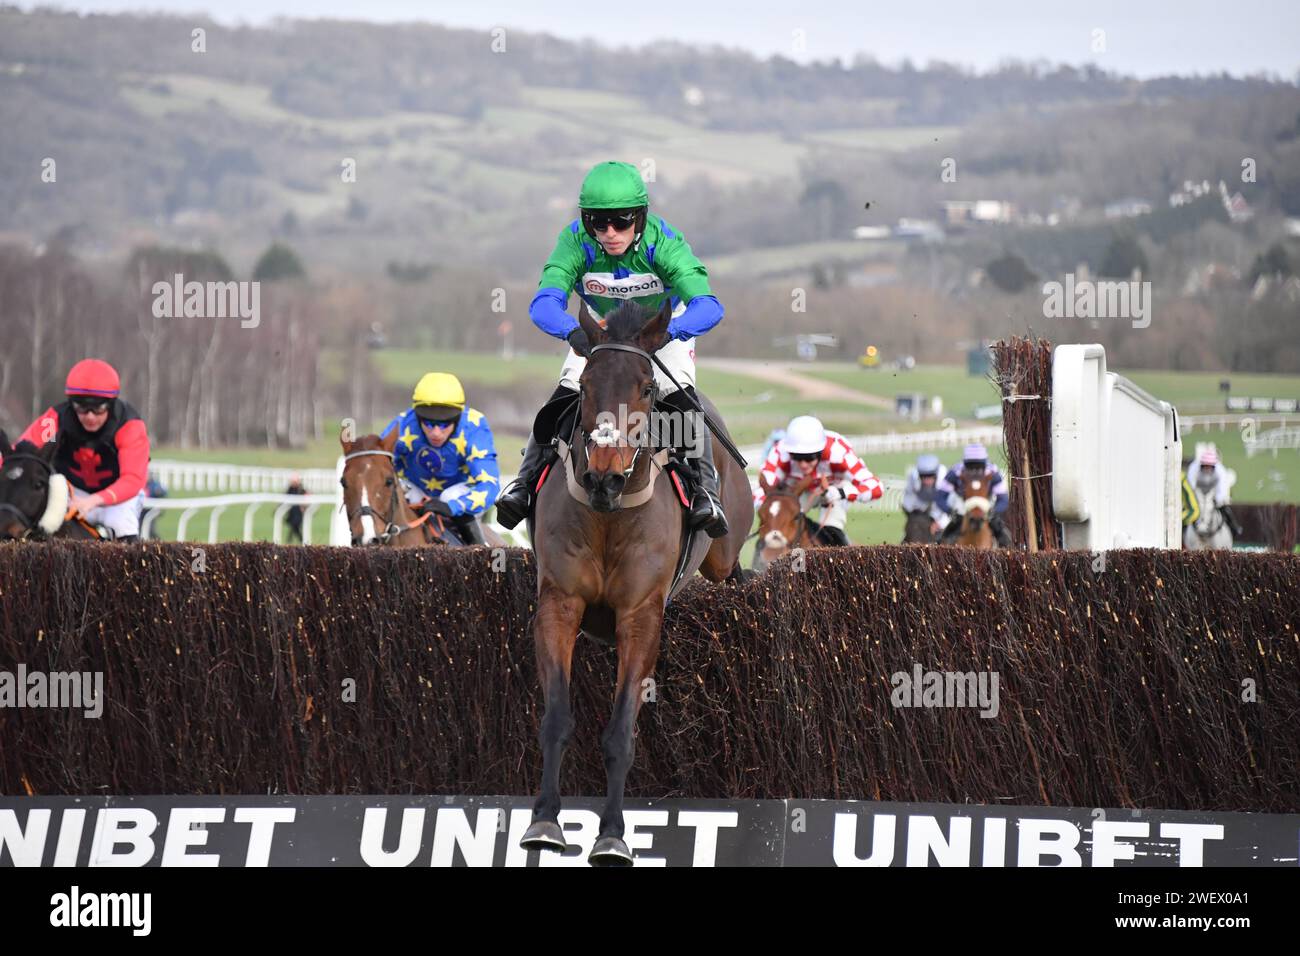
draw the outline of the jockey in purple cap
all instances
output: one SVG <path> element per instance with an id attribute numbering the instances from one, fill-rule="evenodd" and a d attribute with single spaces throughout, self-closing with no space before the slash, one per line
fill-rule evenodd
<path id="1" fill-rule="evenodd" d="M 949 493 L 940 496 L 937 503 L 945 512 L 953 513 L 956 501 L 963 500 L 965 483 L 968 477 L 976 477 L 987 483 L 993 503 L 992 511 L 988 516 L 989 525 L 1000 547 L 1012 547 L 1011 537 L 1001 517 L 1009 507 L 1009 490 L 1005 479 L 998 468 L 990 462 L 987 450 L 982 443 L 972 443 L 965 447 L 962 462 L 950 469 L 939 484 L 939 491 Z M 939 543 L 952 543 L 960 533 L 962 522 L 954 519 L 945 528 Z"/>

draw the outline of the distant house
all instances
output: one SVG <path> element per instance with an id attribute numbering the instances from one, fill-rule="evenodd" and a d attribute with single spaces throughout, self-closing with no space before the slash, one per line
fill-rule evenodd
<path id="1" fill-rule="evenodd" d="M 1129 197 L 1107 204 L 1104 208 L 1104 214 L 1107 219 L 1131 218 L 1151 213 L 1152 208 L 1151 203 L 1135 197 Z"/>
<path id="2" fill-rule="evenodd" d="M 1199 183 L 1189 180 L 1185 180 L 1181 189 L 1171 194 L 1169 198 L 1170 207 L 1179 207 L 1208 194 L 1212 188 L 1208 180 L 1203 180 Z"/>
<path id="3" fill-rule="evenodd" d="M 946 235 L 942 227 L 936 222 L 931 220 L 900 218 L 897 225 L 893 231 L 893 235 L 898 238 L 928 242 L 941 242 L 946 239 Z"/>
<path id="4" fill-rule="evenodd" d="M 1240 192 L 1229 195 L 1225 181 L 1220 180 L 1219 185 L 1220 198 L 1231 221 L 1235 223 L 1243 222 L 1253 217 L 1253 211 Z"/>
<path id="5" fill-rule="evenodd" d="M 858 226 L 853 231 L 853 238 L 860 240 L 876 240 L 889 238 L 893 232 L 888 226 Z"/>
<path id="6" fill-rule="evenodd" d="M 1225 264 L 1212 262 L 1190 270 L 1181 293 L 1187 297 L 1207 292 L 1217 288 L 1230 288 L 1240 284 L 1242 276 L 1239 269 Z"/>
<path id="7" fill-rule="evenodd" d="M 1008 223 L 1017 220 L 1017 211 L 1014 203 L 1001 200 L 949 200 L 941 203 L 945 222 L 949 225 Z"/>

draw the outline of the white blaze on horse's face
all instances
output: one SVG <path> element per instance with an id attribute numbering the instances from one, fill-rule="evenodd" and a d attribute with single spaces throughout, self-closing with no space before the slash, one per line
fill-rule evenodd
<path id="1" fill-rule="evenodd" d="M 374 520 L 368 512 L 369 504 L 368 489 L 362 483 L 360 508 L 363 512 L 361 517 L 362 533 L 362 545 L 368 545 L 377 540 Z"/>

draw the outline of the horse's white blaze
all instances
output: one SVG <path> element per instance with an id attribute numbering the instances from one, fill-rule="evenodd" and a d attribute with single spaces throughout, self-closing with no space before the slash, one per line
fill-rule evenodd
<path id="1" fill-rule="evenodd" d="M 373 542 L 377 539 L 374 520 L 368 513 L 363 513 L 361 518 L 362 532 L 362 544 L 369 544 Z M 368 491 L 363 485 L 362 489 L 360 506 L 363 511 L 369 507 Z"/>
<path id="2" fill-rule="evenodd" d="M 974 490 L 979 490 L 982 486 L 981 481 L 977 479 L 971 480 L 970 487 Z"/>
<path id="3" fill-rule="evenodd" d="M 773 502 L 769 508 L 769 516 L 775 517 L 778 513 L 780 509 L 780 506 L 778 502 Z"/>

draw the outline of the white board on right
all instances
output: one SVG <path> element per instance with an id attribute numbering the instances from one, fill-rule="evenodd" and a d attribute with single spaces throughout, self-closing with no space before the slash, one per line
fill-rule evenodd
<path id="1" fill-rule="evenodd" d="M 1098 344 L 1059 345 L 1054 351 L 1052 409 L 1053 509 L 1062 526 L 1064 547 L 1097 551 L 1128 547 L 1181 548 L 1180 487 L 1181 442 L 1175 408 L 1107 369 L 1104 348 Z"/>

